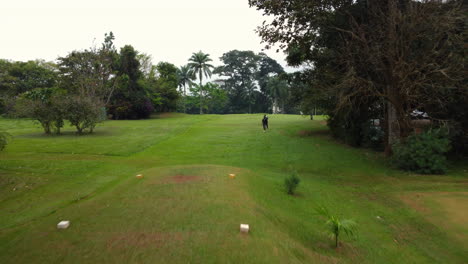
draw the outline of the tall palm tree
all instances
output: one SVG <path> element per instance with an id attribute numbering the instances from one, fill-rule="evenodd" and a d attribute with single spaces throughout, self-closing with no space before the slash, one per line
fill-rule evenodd
<path id="1" fill-rule="evenodd" d="M 184 65 L 186 66 L 181 66 L 178 70 L 178 81 L 179 85 L 182 89 L 183 86 L 184 104 L 184 114 L 186 111 L 186 88 L 187 84 L 190 88 L 194 83 L 193 80 L 195 79 L 192 70 L 189 65 Z"/>
<path id="2" fill-rule="evenodd" d="M 212 73 L 211 69 L 215 67 L 207 62 L 213 61 L 211 60 L 213 59 L 209 58 L 209 54 L 206 54 L 201 51 L 200 51 L 196 53 L 193 53 L 189 60 L 189 64 L 188 65 L 193 72 L 194 75 L 198 73 L 198 78 L 200 82 L 200 94 L 199 92 L 200 100 L 200 114 L 203 114 L 202 105 L 202 93 L 203 95 L 202 86 L 203 88 L 202 81 L 203 75 L 205 75 L 205 77 L 209 77 L 213 74 Z"/>

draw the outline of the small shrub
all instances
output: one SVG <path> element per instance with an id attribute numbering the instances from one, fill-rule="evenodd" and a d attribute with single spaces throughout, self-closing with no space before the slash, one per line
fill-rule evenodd
<path id="1" fill-rule="evenodd" d="M 0 132 L 0 151 L 2 151 L 6 146 L 8 144 L 8 140 L 10 136 L 8 133 L 1 131 Z"/>
<path id="2" fill-rule="evenodd" d="M 300 182 L 300 180 L 297 175 L 298 174 L 294 173 L 292 174 L 284 180 L 284 186 L 286 191 L 289 195 L 293 195 L 298 186 Z"/>
<path id="3" fill-rule="evenodd" d="M 393 146 L 393 152 L 394 150 L 393 163 L 400 169 L 412 171 L 423 174 L 442 174 L 446 172 L 447 168 L 447 163 L 445 154 L 450 150 L 450 141 L 447 132 L 441 129 L 433 129 L 417 135 L 414 134 Z"/>

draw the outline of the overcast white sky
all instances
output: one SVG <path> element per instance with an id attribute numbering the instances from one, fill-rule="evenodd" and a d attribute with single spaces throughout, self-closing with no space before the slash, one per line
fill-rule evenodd
<path id="1" fill-rule="evenodd" d="M 211 55 L 215 65 L 219 65 L 219 57 L 231 49 L 260 51 L 264 46 L 254 30 L 264 19 L 259 11 L 249 7 L 248 0 L 86 0 L 2 0 L 0 11 L 0 58 L 5 59 L 24 61 L 37 59 L 54 60 L 59 56 L 63 56 L 73 50 L 80 50 L 90 47 L 95 39 L 97 46 L 101 43 L 106 32 L 112 31 L 116 37 L 115 43 L 118 49 L 126 44 L 132 45 L 139 51 L 152 55 L 154 64 L 160 61 L 167 61 L 179 66 L 186 64 L 192 53 L 200 50 Z M 284 54 L 271 50 L 265 52 L 285 67 Z"/>

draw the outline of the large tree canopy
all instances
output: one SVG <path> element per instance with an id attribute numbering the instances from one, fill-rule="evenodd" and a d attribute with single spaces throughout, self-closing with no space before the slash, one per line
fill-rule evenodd
<path id="1" fill-rule="evenodd" d="M 447 122 L 455 117 L 447 115 L 453 105 L 466 104 L 467 94 L 464 46 L 466 42 L 466 10 L 461 0 L 444 1 L 378 0 L 369 1 L 293 0 L 289 1 L 273 0 L 249 0 L 250 5 L 256 7 L 274 18 L 270 23 L 264 23 L 258 30 L 259 34 L 268 45 L 279 43 L 288 52 L 288 62 L 293 65 L 305 64 L 313 66 L 309 74 L 309 83 L 311 92 L 305 91 L 306 99 L 319 101 L 324 98 L 334 101 L 329 105 L 329 115 L 349 120 L 348 125 L 342 123 L 336 127 L 352 126 L 351 121 L 356 112 L 367 115 L 366 119 L 371 119 L 376 111 L 385 119 L 386 142 L 388 147 L 397 138 L 407 136 L 412 130 L 411 113 L 416 109 L 427 112 L 434 120 L 443 117 Z"/>
<path id="2" fill-rule="evenodd" d="M 5 60 L 0 60 L 0 95 L 8 95 L 13 96 L 38 88 L 48 88 L 56 85 L 58 76 L 57 76 L 55 64 L 42 61 L 12 62 Z"/>
<path id="3" fill-rule="evenodd" d="M 263 53 L 257 54 L 252 51 L 245 51 L 233 50 L 224 54 L 220 59 L 224 64 L 215 69 L 215 73 L 221 76 L 223 84 L 222 87 L 227 91 L 230 101 L 229 109 L 231 113 L 238 113 L 267 112 L 272 102 L 268 100 L 272 98 L 269 93 L 270 90 L 266 88 L 269 79 L 284 72 L 283 68 L 274 60 Z"/>

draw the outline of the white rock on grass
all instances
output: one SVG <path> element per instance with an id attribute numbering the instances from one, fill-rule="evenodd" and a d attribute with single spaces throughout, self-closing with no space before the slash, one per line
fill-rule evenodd
<path id="1" fill-rule="evenodd" d="M 247 224 L 242 224 L 241 223 L 240 228 L 241 233 L 249 233 L 249 225 Z"/>
<path id="2" fill-rule="evenodd" d="M 57 226 L 58 229 L 67 229 L 69 227 L 70 223 L 70 221 L 62 221 L 58 223 Z"/>

